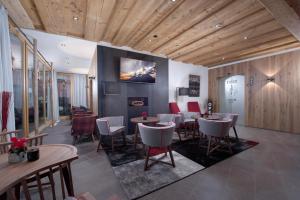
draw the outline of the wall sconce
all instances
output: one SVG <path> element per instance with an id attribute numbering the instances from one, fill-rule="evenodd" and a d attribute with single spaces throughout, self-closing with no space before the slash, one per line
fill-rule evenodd
<path id="1" fill-rule="evenodd" d="M 273 77 L 269 77 L 265 80 L 267 80 L 267 82 L 274 82 L 275 80 L 275 78 Z"/>
<path id="2" fill-rule="evenodd" d="M 88 79 L 93 80 L 95 79 L 95 76 L 92 76 L 88 77 Z"/>

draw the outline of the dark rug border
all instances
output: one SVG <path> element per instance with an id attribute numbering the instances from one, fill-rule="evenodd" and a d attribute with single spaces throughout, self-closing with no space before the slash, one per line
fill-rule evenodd
<path id="1" fill-rule="evenodd" d="M 131 200 L 135 200 L 139 199 L 148 195 L 164 188 L 175 183 L 180 181 L 193 175 L 209 168 L 213 166 L 230 158 L 241 153 L 258 145 L 259 145 L 259 142 L 254 141 L 245 139 L 243 140 L 249 141 L 255 143 L 254 145 L 247 148 L 242 151 L 239 152 L 228 157 L 223 160 L 221 160 L 208 167 L 205 167 L 202 169 L 192 173 L 184 177 L 172 182 L 162 186 L 147 193 L 142 195 L 135 198 L 130 199 L 127 195 L 127 194 L 125 195 Z M 123 163 L 122 165 L 118 165 L 120 166 L 133 162 L 136 162 L 134 161 L 130 161 L 132 162 L 125 163 Z M 124 190 L 124 189 L 122 185 L 119 180 L 119 182 L 120 184 L 123 190 Z M 192 160 L 194 162 L 200 165 L 200 164 Z M 179 152 L 175 151 L 176 152 L 180 154 Z M 106 156 L 108 157 L 107 153 Z M 110 159 L 108 158 L 107 158 L 108 160 Z M 117 167 L 119 166 L 114 166 Z M 113 169 L 113 166 L 112 167 Z M 114 173 L 115 175 L 115 172 Z M 125 191 L 124 192 L 126 193 Z"/>

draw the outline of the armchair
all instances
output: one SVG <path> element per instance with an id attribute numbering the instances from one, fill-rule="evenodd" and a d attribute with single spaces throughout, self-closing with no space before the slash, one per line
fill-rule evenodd
<path id="1" fill-rule="evenodd" d="M 116 136 L 122 135 L 123 137 L 123 141 L 125 146 L 126 144 L 126 139 L 124 121 L 124 117 L 122 116 L 115 116 L 111 117 L 106 117 L 97 119 L 96 121 L 99 131 L 100 134 L 99 139 L 99 143 L 97 149 L 97 153 L 100 149 L 101 151 L 101 136 L 103 135 L 110 136 L 111 138 L 111 144 L 112 152 L 114 152 L 114 140 Z"/>

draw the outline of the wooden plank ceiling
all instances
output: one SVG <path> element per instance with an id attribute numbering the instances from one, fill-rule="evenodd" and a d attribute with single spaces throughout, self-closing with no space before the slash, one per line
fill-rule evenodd
<path id="1" fill-rule="evenodd" d="M 19 0 L 0 0 L 5 5 L 15 6 L 15 12 L 9 11 L 12 19 L 17 18 L 11 16 L 17 15 L 17 10 L 26 11 L 27 15 L 19 26 L 29 28 L 33 25 L 35 29 L 57 34 L 73 36 L 93 41 L 105 41 L 117 46 L 128 46 L 134 49 L 148 51 L 158 55 L 163 55 L 179 61 L 207 66 L 212 66 L 233 61 L 300 46 L 299 42 L 289 31 L 279 24 L 265 7 L 258 0 L 159 0 L 20 0 L 20 4 L 10 3 Z M 28 26 L 23 22 L 28 21 Z"/>

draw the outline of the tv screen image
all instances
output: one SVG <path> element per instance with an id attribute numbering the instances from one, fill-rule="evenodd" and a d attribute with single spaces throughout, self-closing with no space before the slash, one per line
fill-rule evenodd
<path id="1" fill-rule="evenodd" d="M 121 56 L 120 65 L 120 80 L 125 81 L 134 82 L 151 83 L 155 83 L 156 77 L 156 63 L 154 62 L 139 60 L 127 58 L 122 58 Z"/>

